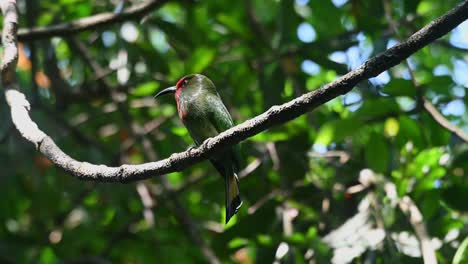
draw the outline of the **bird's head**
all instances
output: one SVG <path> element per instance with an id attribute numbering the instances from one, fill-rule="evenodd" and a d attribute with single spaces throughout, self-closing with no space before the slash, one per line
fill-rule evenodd
<path id="1" fill-rule="evenodd" d="M 182 91 L 194 91 L 200 89 L 215 89 L 212 81 L 207 77 L 203 75 L 199 74 L 191 74 L 183 77 L 178 80 L 175 86 L 172 86 L 164 89 L 157 93 L 154 98 L 156 98 L 162 95 L 171 93 L 175 93 L 177 98 Z"/>

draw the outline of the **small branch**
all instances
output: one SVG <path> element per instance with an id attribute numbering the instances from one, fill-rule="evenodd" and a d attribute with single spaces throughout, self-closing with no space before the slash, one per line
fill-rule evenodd
<path id="1" fill-rule="evenodd" d="M 350 157 L 350 154 L 344 151 L 338 150 L 331 150 L 324 153 L 313 152 L 309 153 L 309 156 L 313 158 L 325 158 L 329 159 L 334 158 L 338 158 L 340 163 L 340 164 L 344 164 L 349 161 Z"/>
<path id="2" fill-rule="evenodd" d="M 148 122 L 141 128 L 141 132 L 140 136 L 145 136 L 152 132 L 156 129 L 163 123 L 168 119 L 164 117 L 158 117 Z M 119 152 L 119 156 L 126 152 L 133 146 L 135 142 L 135 138 L 131 137 L 129 137 L 129 138 L 122 142 L 120 148 Z"/>
<path id="3" fill-rule="evenodd" d="M 356 69 L 320 88 L 281 105 L 272 107 L 267 111 L 212 138 L 208 139 L 197 148 L 173 154 L 168 158 L 159 161 L 135 165 L 123 165 L 119 167 L 108 167 L 104 165 L 96 165 L 72 159 L 57 146 L 52 139 L 39 129 L 29 116 L 29 103 L 21 92 L 11 89 L 5 91 L 6 98 L 11 109 L 12 119 L 16 127 L 20 132 L 22 136 L 35 145 L 40 152 L 50 159 L 53 163 L 81 179 L 100 181 L 119 182 L 126 182 L 139 180 L 180 170 L 205 159 L 224 149 L 274 126 L 290 121 L 340 95 L 347 93 L 359 82 L 376 76 L 382 72 L 398 64 L 420 49 L 444 35 L 468 18 L 468 0 L 459 5 L 417 32 L 405 41 L 372 58 Z M 4 30 L 5 44 L 16 47 L 16 42 L 14 37 L 15 31 Z M 7 29 L 10 21 L 7 16 L 4 21 Z M 14 3 L 14 1 L 3 1 L 2 6 L 6 3 Z M 13 48 L 13 52 L 17 54 L 17 50 Z M 5 58 L 14 54 L 9 53 Z M 8 40 L 13 39 L 13 44 Z M 2 9 L 5 14 L 9 14 Z"/>
<path id="4" fill-rule="evenodd" d="M 154 219 L 153 208 L 155 204 L 154 200 L 151 196 L 148 186 L 144 183 L 143 182 L 139 182 L 136 187 L 138 195 L 139 195 L 142 202 L 144 208 L 143 213 L 144 218 L 147 223 L 150 227 L 154 227 Z"/>
<path id="5" fill-rule="evenodd" d="M 286 196 L 282 191 L 278 189 L 275 189 L 263 197 L 257 200 L 257 202 L 247 209 L 248 214 L 254 214 L 257 210 L 263 206 L 270 200 L 277 196 L 282 194 Z"/>
<path id="6" fill-rule="evenodd" d="M 417 206 L 414 202 L 410 197 L 406 195 L 401 198 L 398 197 L 397 190 L 395 184 L 385 179 L 384 184 L 384 189 L 387 197 L 392 205 L 392 207 L 398 205 L 400 209 L 408 219 L 409 222 L 413 228 L 416 236 L 420 244 L 421 253 L 425 264 L 437 264 L 437 260 L 434 249 L 432 246 L 431 240 L 424 222 L 423 216 L 421 212 Z"/>
<path id="7" fill-rule="evenodd" d="M 187 178 L 184 182 L 184 183 L 179 186 L 175 188 L 171 188 L 170 192 L 171 191 L 177 194 L 181 194 L 194 185 L 198 184 L 200 182 L 207 177 L 205 176 L 207 175 L 194 175 L 194 176 Z M 239 180 L 246 177 L 251 173 L 257 169 L 262 163 L 262 159 L 258 158 L 256 158 L 243 169 L 238 173 Z M 157 191 L 153 188 L 153 191 Z"/>
<path id="8" fill-rule="evenodd" d="M 256 159 L 247 165 L 244 169 L 239 172 L 238 177 L 241 179 L 245 177 L 257 169 L 262 163 L 262 159 L 258 158 L 256 158 Z"/>
<path id="9" fill-rule="evenodd" d="M 468 143 L 468 135 L 460 128 L 454 125 L 441 114 L 437 109 L 430 101 L 425 98 L 423 98 L 423 107 L 437 123 L 441 126 L 454 134 L 464 141 Z"/>
<path id="10" fill-rule="evenodd" d="M 428 234 L 426 227 L 424 223 L 422 214 L 416 205 L 409 196 L 405 196 L 400 200 L 399 200 L 398 204 L 403 213 L 407 216 L 409 221 L 412 226 L 419 241 L 423 258 L 425 264 L 437 264 L 437 261 L 435 253 L 431 243 L 431 240 Z"/>
<path id="11" fill-rule="evenodd" d="M 267 142 L 266 145 L 267 150 L 271 158 L 273 165 L 273 170 L 279 170 L 280 166 L 280 159 L 277 151 L 276 146 L 274 142 Z"/>
<path id="12" fill-rule="evenodd" d="M 258 200 L 257 202 L 247 209 L 248 214 L 253 214 L 266 204 L 268 201 L 280 195 L 283 196 L 283 200 L 284 200 L 290 197 L 295 189 L 303 187 L 307 185 L 303 180 L 298 180 L 292 183 L 292 189 L 287 190 L 283 190 L 278 188 L 274 189 L 269 193 Z"/>
<path id="13" fill-rule="evenodd" d="M 168 0 L 149 0 L 133 6 L 120 13 L 107 12 L 83 18 L 77 19 L 77 20 L 44 27 L 39 27 L 27 29 L 20 29 L 18 33 L 18 39 L 21 41 L 28 41 L 48 38 L 54 36 L 67 36 L 78 32 L 95 29 L 99 27 L 130 20 L 137 20 L 164 4 Z"/>

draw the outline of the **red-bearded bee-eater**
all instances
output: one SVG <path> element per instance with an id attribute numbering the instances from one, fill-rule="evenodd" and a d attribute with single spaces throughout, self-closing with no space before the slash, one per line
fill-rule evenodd
<path id="1" fill-rule="evenodd" d="M 231 117 L 220 97 L 213 82 L 204 75 L 196 74 L 192 74 L 184 77 L 179 80 L 176 85 L 165 89 L 156 94 L 155 98 L 165 94 L 174 93 L 179 117 L 197 146 L 201 144 L 208 138 L 213 137 L 233 126 L 233 122 Z M 239 146 L 236 145 L 210 158 L 211 162 L 224 179 L 225 183 L 226 224 L 238 210 L 242 204 L 239 191 L 237 172 L 239 171 L 240 157 Z"/>

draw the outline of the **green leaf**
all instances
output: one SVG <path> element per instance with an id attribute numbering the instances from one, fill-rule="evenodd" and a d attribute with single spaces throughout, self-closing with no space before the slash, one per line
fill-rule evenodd
<path id="1" fill-rule="evenodd" d="M 216 17 L 218 21 L 232 31 L 241 35 L 244 35 L 245 33 L 245 29 L 243 26 L 235 16 L 230 16 L 226 14 L 220 14 Z"/>
<path id="2" fill-rule="evenodd" d="M 90 206 L 96 206 L 98 204 L 99 200 L 99 196 L 97 192 L 92 192 L 86 196 L 83 202 L 85 205 Z"/>
<path id="3" fill-rule="evenodd" d="M 423 1 L 418 5 L 417 9 L 417 13 L 420 15 L 424 15 L 430 12 L 431 12 L 432 8 L 433 8 L 431 2 L 429 1 Z"/>
<path id="4" fill-rule="evenodd" d="M 408 166 L 408 173 L 412 176 L 418 178 L 425 178 L 431 173 L 436 172 L 433 178 L 438 178 L 441 174 L 438 169 L 442 168 L 438 166 L 438 162 L 443 153 L 439 148 L 432 148 L 430 149 L 425 149 L 418 154 Z"/>
<path id="5" fill-rule="evenodd" d="M 430 89 L 427 90 L 434 92 L 438 94 L 441 94 L 449 96 L 451 93 L 451 87 L 455 84 L 450 76 L 434 76 L 430 75 L 430 76 L 424 84 L 425 85 Z"/>
<path id="6" fill-rule="evenodd" d="M 464 239 L 462 243 L 459 247 L 454 256 L 452 264 L 467 264 L 468 262 L 468 237 Z"/>
<path id="7" fill-rule="evenodd" d="M 466 202 L 468 199 L 468 185 L 466 184 L 454 184 L 454 185 L 444 188 L 442 192 L 442 196 L 443 200 L 447 203 L 447 205 L 456 210 L 463 212 L 468 212 L 468 203 Z"/>
<path id="8" fill-rule="evenodd" d="M 111 207 L 109 207 L 103 212 L 103 216 L 101 220 L 101 225 L 104 226 L 105 226 L 111 223 L 114 218 L 116 214 L 116 209 Z"/>
<path id="9" fill-rule="evenodd" d="M 237 237 L 230 241 L 228 245 L 229 248 L 237 248 L 242 247 L 248 244 L 249 241 L 247 239 L 243 238 L 241 238 Z"/>
<path id="10" fill-rule="evenodd" d="M 52 264 L 57 263 L 58 260 L 57 257 L 51 247 L 45 247 L 41 252 L 39 259 L 39 263 L 44 264 Z"/>
<path id="11" fill-rule="evenodd" d="M 399 120 L 400 128 L 399 133 L 397 136 L 400 145 L 404 146 L 403 145 L 410 141 L 414 143 L 417 146 L 421 146 L 423 143 L 423 139 L 422 135 L 421 130 L 422 129 L 415 120 L 410 118 L 406 116 L 400 116 Z"/>
<path id="12" fill-rule="evenodd" d="M 410 80 L 400 79 L 392 79 L 389 83 L 382 87 L 381 92 L 394 96 L 405 96 L 414 97 L 416 94 L 416 89 Z"/>
<path id="13" fill-rule="evenodd" d="M 154 95 L 155 95 L 157 90 L 160 84 L 154 81 L 150 81 L 152 82 L 147 82 L 139 85 L 133 90 L 131 92 L 132 95 L 139 97 Z"/>
<path id="14" fill-rule="evenodd" d="M 294 232 L 296 233 L 291 234 L 290 236 L 286 237 L 287 241 L 292 242 L 290 243 L 301 244 L 305 242 L 306 242 L 306 236 L 302 233 Z"/>
<path id="15" fill-rule="evenodd" d="M 389 137 L 395 137 L 398 133 L 399 129 L 399 125 L 398 121 L 394 118 L 388 118 L 385 122 L 384 127 L 384 131 L 386 136 Z"/>
<path id="16" fill-rule="evenodd" d="M 368 166 L 372 169 L 377 172 L 384 173 L 388 170 L 389 160 L 390 157 L 389 152 L 388 145 L 385 140 L 382 136 L 374 133 L 371 137 L 365 149 L 365 156 Z"/>
<path id="17" fill-rule="evenodd" d="M 329 21 L 340 20 L 342 14 L 341 9 L 337 8 L 331 1 L 310 1 L 309 4 L 311 6 L 312 10 L 310 18 L 308 19 L 314 27 L 318 33 L 317 35 L 321 37 L 327 37 L 338 34 L 342 33 L 344 30 L 343 23 L 329 23 Z M 313 12 L 316 10 L 320 10 L 321 11 Z"/>
<path id="18" fill-rule="evenodd" d="M 273 240 L 271 236 L 269 235 L 263 234 L 259 234 L 258 236 L 257 234 L 257 239 L 258 243 L 264 246 L 271 246 L 273 244 Z"/>
<path id="19" fill-rule="evenodd" d="M 204 69 L 210 65 L 213 60 L 215 56 L 215 51 L 214 49 L 206 48 L 202 47 L 195 50 L 191 55 L 190 62 L 189 60 L 188 66 L 189 72 L 195 73 L 199 73 L 203 71 Z"/>
<path id="20" fill-rule="evenodd" d="M 433 146 L 442 146 L 448 144 L 450 139 L 451 133 L 446 129 L 440 126 L 440 124 L 435 121 L 433 117 L 426 113 L 423 113 L 421 116 L 423 121 L 424 121 L 425 126 L 424 131 L 427 136 L 428 140 L 431 144 Z"/>
<path id="21" fill-rule="evenodd" d="M 274 130 L 276 131 L 268 131 L 258 134 L 251 138 L 249 139 L 256 142 L 270 142 L 283 141 L 288 139 L 289 137 L 287 131 L 278 131 Z"/>
<path id="22" fill-rule="evenodd" d="M 379 117 L 391 113 L 395 113 L 400 112 L 400 108 L 397 102 L 390 98 L 380 98 L 374 99 L 365 100 L 363 104 L 354 114 L 355 117 L 361 119 L 371 119 L 375 117 Z"/>

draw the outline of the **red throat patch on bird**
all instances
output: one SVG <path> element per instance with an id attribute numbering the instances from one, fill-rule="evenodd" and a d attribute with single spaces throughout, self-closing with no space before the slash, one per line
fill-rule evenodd
<path id="1" fill-rule="evenodd" d="M 186 79 L 186 77 L 182 77 L 184 78 L 179 79 L 176 84 L 176 90 L 175 95 L 177 107 L 178 113 L 180 118 L 184 123 L 184 119 L 186 114 L 184 111 L 183 112 L 179 104 L 179 99 L 180 93 L 182 89 L 182 85 L 183 83 Z"/>
<path id="2" fill-rule="evenodd" d="M 181 91 L 183 82 L 188 78 L 185 77 L 183 77 L 177 81 L 176 85 L 176 89 L 175 96 L 177 100 L 177 102 Z"/>

